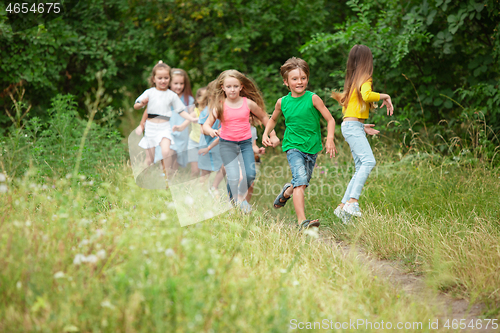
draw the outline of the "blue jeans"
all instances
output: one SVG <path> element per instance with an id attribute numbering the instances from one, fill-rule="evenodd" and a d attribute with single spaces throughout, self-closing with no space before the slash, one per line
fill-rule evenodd
<path id="1" fill-rule="evenodd" d="M 289 164 L 292 174 L 292 180 L 291 182 L 294 188 L 300 186 L 304 185 L 308 186 L 314 169 L 317 156 L 317 154 L 310 154 L 302 152 L 297 149 L 291 149 L 286 152 Z"/>
<path id="2" fill-rule="evenodd" d="M 233 193 L 237 196 L 239 192 L 241 194 L 246 193 L 248 189 L 256 178 L 255 159 L 252 147 L 252 138 L 241 141 L 230 141 L 220 138 L 219 144 L 220 146 L 220 154 L 226 171 L 227 183 L 229 198 L 233 200 Z M 241 153 L 243 160 L 243 164 L 242 168 L 243 178 L 238 190 L 238 186 L 240 177 L 240 167 L 238 161 L 238 155 Z M 236 197 L 234 201 L 238 201 Z"/>
<path id="3" fill-rule="evenodd" d="M 355 172 L 349 184 L 342 200 L 342 203 L 346 203 L 350 198 L 359 199 L 363 187 L 371 171 L 376 164 L 376 162 L 371 148 L 364 131 L 364 124 L 358 121 L 344 121 L 341 125 L 341 130 L 344 137 L 350 147 L 355 164 Z"/>

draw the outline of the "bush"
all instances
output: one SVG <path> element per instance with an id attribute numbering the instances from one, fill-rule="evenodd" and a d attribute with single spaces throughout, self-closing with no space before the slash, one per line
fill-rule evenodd
<path id="1" fill-rule="evenodd" d="M 52 107 L 47 111 L 48 115 L 47 122 L 43 123 L 39 117 L 33 117 L 27 120 L 23 127 L 11 127 L 7 135 L 2 138 L 3 151 L 0 159 L 2 171 L 12 178 L 24 174 L 31 166 L 35 169 L 37 174 L 42 177 L 59 177 L 73 172 L 87 121 L 78 117 L 78 113 L 74 96 L 59 94 L 51 100 Z M 103 165 L 111 167 L 123 162 L 125 158 L 125 152 L 119 133 L 111 126 L 112 122 L 107 122 L 102 126 L 92 123 L 90 130 L 86 138 L 81 157 L 79 172 L 92 179 L 99 180 L 98 166 Z"/>

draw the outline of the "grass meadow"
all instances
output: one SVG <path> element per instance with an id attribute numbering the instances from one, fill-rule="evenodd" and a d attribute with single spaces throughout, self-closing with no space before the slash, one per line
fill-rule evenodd
<path id="1" fill-rule="evenodd" d="M 4 181 L 7 191 L 0 194 L 0 323 L 1 332 L 277 332 L 298 331 L 293 325 L 318 322 L 312 331 L 335 330 L 335 325 L 363 319 L 357 331 L 378 331 L 365 323 L 413 323 L 400 331 L 415 332 L 435 331 L 427 325 L 441 314 L 431 303 L 404 293 L 388 281 L 375 277 L 353 254 L 346 256 L 338 248 L 338 241 L 359 245 L 376 257 L 404 262 L 409 272 L 424 276 L 429 288 L 486 304 L 484 318 L 498 318 L 500 303 L 500 233 L 499 170 L 482 163 L 473 165 L 428 154 L 390 155 L 380 141 L 372 141 L 378 164 L 369 179 L 360 202 L 365 215 L 349 225 L 343 225 L 333 214 L 352 172 L 352 160 L 347 146 L 338 141 L 339 156 L 332 160 L 321 154 L 306 199 L 306 214 L 322 221 L 320 234 L 297 232 L 292 201 L 282 210 L 272 210 L 272 201 L 281 187 L 290 177 L 285 154 L 269 149 L 260 167 L 254 195 L 255 211 L 249 216 L 233 210 L 198 224 L 181 227 L 171 204 L 172 198 L 169 190 L 144 190 L 135 185 L 130 166 L 98 164 L 93 170 L 105 182 L 91 182 L 85 175 L 50 178 L 37 176 L 35 168 L 22 176 Z"/>

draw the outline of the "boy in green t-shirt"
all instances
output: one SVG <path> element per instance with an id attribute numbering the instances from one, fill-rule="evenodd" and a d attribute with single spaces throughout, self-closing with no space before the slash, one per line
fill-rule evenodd
<path id="1" fill-rule="evenodd" d="M 309 66 L 305 61 L 299 58 L 292 57 L 286 61 L 280 70 L 284 83 L 291 92 L 277 101 L 274 112 L 265 129 L 262 142 L 266 146 L 273 146 L 267 134 L 273 130 L 281 113 L 284 115 L 286 128 L 281 149 L 287 153 L 287 157 L 292 173 L 292 183 L 286 183 L 274 202 L 274 208 L 282 208 L 293 194 L 293 201 L 300 228 L 319 227 L 320 223 L 318 219 L 312 220 L 305 218 L 304 195 L 305 189 L 309 184 L 315 164 L 318 152 L 322 150 L 320 122 L 320 115 L 324 117 L 327 122 L 328 133 L 326 143 L 326 151 L 331 157 L 335 156 L 336 151 L 334 140 L 335 121 L 319 96 L 306 90 L 309 77 Z"/>

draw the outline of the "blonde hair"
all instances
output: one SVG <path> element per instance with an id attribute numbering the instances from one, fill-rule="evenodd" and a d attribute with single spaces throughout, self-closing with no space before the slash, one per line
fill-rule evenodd
<path id="1" fill-rule="evenodd" d="M 230 77 L 235 78 L 241 83 L 242 89 L 240 92 L 240 96 L 248 98 L 254 102 L 265 112 L 265 105 L 262 94 L 254 82 L 243 74 L 236 70 L 226 70 L 220 74 L 218 78 L 215 81 L 215 85 L 213 93 L 213 98 L 210 98 L 210 102 L 209 106 L 210 110 L 215 110 L 216 118 L 223 121 L 224 104 L 226 97 L 224 90 L 222 89 L 225 79 Z M 262 123 L 250 112 L 250 123 L 254 126 L 260 125 Z"/>
<path id="2" fill-rule="evenodd" d="M 171 76 L 171 67 L 166 64 L 161 61 L 163 60 L 159 60 L 159 62 L 153 67 L 152 72 L 148 80 L 150 87 L 155 87 L 154 77 L 156 76 L 156 72 L 160 69 L 164 69 L 168 71 L 169 72 L 169 76 Z"/>
<path id="3" fill-rule="evenodd" d="M 189 78 L 187 73 L 185 70 L 178 68 L 173 68 L 171 71 L 171 77 L 176 76 L 174 75 L 181 76 L 184 78 L 184 88 L 183 92 L 184 102 L 187 106 L 189 103 L 189 97 L 192 96 L 192 91 Z"/>
<path id="4" fill-rule="evenodd" d="M 373 70 L 373 56 L 371 51 L 366 45 L 355 45 L 351 50 L 348 57 L 346 69 L 346 73 L 343 92 L 333 92 L 331 96 L 338 101 L 340 105 L 347 109 L 349 101 L 354 91 L 357 95 L 358 101 L 362 101 L 361 86 L 370 79 L 372 78 Z M 369 107 L 373 107 L 371 103 Z"/>
<path id="5" fill-rule="evenodd" d="M 280 73 L 283 79 L 288 82 L 288 76 L 291 71 L 295 69 L 301 69 L 306 75 L 307 79 L 309 79 L 310 70 L 308 65 L 307 62 L 300 58 L 299 58 L 294 57 L 290 58 L 282 65 L 280 69 Z M 288 89 L 291 89 L 288 87 L 287 85 Z"/>

